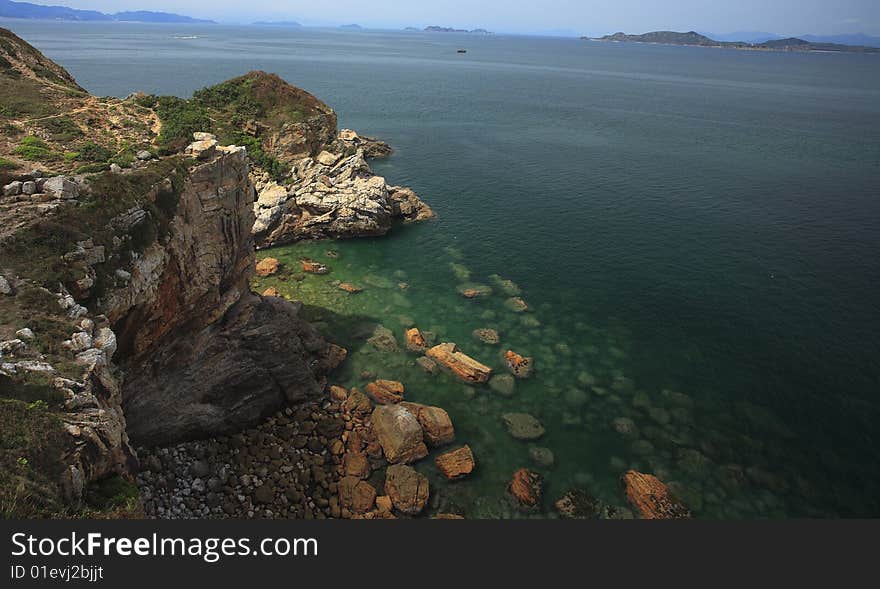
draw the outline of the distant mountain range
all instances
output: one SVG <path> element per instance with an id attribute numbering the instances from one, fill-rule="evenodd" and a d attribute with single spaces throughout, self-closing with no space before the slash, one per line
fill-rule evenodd
<path id="1" fill-rule="evenodd" d="M 693 31 L 683 33 L 670 31 L 656 31 L 639 35 L 626 34 L 621 32 L 598 38 L 583 37 L 585 39 L 609 42 L 631 42 L 657 44 L 728 48 L 743 50 L 787 51 L 804 51 L 880 53 L 880 48 L 861 45 L 852 45 L 824 42 L 816 42 L 799 38 L 776 38 L 760 42 L 732 41 L 720 41 Z"/>
<path id="2" fill-rule="evenodd" d="M 880 37 L 872 36 L 861 33 L 854 34 L 820 35 L 803 34 L 796 37 L 813 43 L 828 43 L 859 46 L 880 47 Z M 723 34 L 705 32 L 701 33 L 706 36 L 719 41 L 734 42 L 743 42 L 755 44 L 773 40 L 779 40 L 786 37 L 773 33 L 754 31 L 743 31 Z"/>
<path id="3" fill-rule="evenodd" d="M 456 33 L 483 34 L 492 34 L 491 32 L 485 29 L 475 29 L 471 30 L 461 29 L 457 29 L 449 27 L 433 26 L 429 26 L 424 29 L 424 31 L 429 32 Z"/>
<path id="4" fill-rule="evenodd" d="M 199 19 L 170 13 L 147 11 L 130 11 L 108 14 L 97 11 L 74 9 L 62 6 L 47 6 L 24 2 L 16 2 L 9 0 L 0 0 L 0 17 L 11 18 L 74 21 L 117 21 L 163 23 L 213 23 L 214 21 Z"/>

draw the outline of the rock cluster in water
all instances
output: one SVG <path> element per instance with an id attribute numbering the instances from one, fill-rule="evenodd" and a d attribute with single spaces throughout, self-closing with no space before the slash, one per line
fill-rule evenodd
<path id="1" fill-rule="evenodd" d="M 384 234 L 390 229 L 394 220 L 419 221 L 430 218 L 435 214 L 410 188 L 388 185 L 383 178 L 372 173 L 366 157 L 388 155 L 385 151 L 376 147 L 375 141 L 364 141 L 352 131 L 343 130 L 338 139 L 335 153 L 325 150 L 313 157 L 309 156 L 291 162 L 289 182 L 283 185 L 265 175 L 254 178 L 258 194 L 254 209 L 256 220 L 253 231 L 259 248 L 305 239 L 371 236 Z"/>

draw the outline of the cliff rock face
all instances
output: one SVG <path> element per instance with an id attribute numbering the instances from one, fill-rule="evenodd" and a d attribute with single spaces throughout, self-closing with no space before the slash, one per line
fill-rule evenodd
<path id="1" fill-rule="evenodd" d="M 221 148 L 213 158 L 192 168 L 183 188 L 166 243 L 154 243 L 127 271 L 131 276 L 126 286 L 111 293 L 103 307 L 119 338 L 119 361 L 127 376 L 122 390 L 129 435 L 140 444 L 165 443 L 185 438 L 214 435 L 250 425 L 285 402 L 301 401 L 320 392 L 319 376 L 328 370 L 328 346 L 297 314 L 298 306 L 278 298 L 263 298 L 251 293 L 247 284 L 254 271 L 255 260 L 252 234 L 254 190 L 249 181 L 246 153 L 242 148 Z"/>
<path id="2" fill-rule="evenodd" d="M 325 341 L 298 316 L 299 306 L 276 297 L 263 298 L 249 291 L 248 283 L 256 268 L 252 233 L 254 189 L 249 179 L 249 164 L 243 147 L 211 147 L 190 160 L 176 156 L 130 173 L 107 173 L 88 178 L 67 177 L 54 182 L 71 186 L 71 194 L 43 194 L 43 200 L 52 199 L 42 215 L 22 223 L 2 241 L 3 309 L 0 338 L 33 325 L 37 334 L 33 342 L 4 341 L 0 376 L 25 387 L 36 376 L 48 380 L 64 401 L 57 414 L 63 429 L 62 472 L 55 474 L 60 495 L 70 504 L 79 503 L 89 482 L 113 474 L 132 474 L 138 464 L 128 438 L 145 445 L 220 434 L 252 425 L 285 403 L 303 401 L 323 391 L 323 377 L 345 354 Z M 0 205 L 0 222 L 31 204 L 4 198 Z"/>

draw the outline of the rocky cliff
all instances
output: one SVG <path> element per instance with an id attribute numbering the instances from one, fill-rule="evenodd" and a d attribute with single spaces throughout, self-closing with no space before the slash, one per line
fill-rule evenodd
<path id="1" fill-rule="evenodd" d="M 0 30 L 0 111 L 3 190 L 0 196 L 0 402 L 3 406 L 0 451 L 0 509 L 7 516 L 55 515 L 77 509 L 92 483 L 114 474 L 130 479 L 138 464 L 129 439 L 146 445 L 221 434 L 249 426 L 282 405 L 307 400 L 323 393 L 325 374 L 345 359 L 345 351 L 325 341 L 300 317 L 298 304 L 253 294 L 247 285 L 254 270 L 254 191 L 250 166 L 276 172 L 289 162 L 319 154 L 336 140 L 335 114 L 324 104 L 270 75 L 256 73 L 197 94 L 192 101 L 136 96 L 124 101 L 101 101 L 84 93 L 67 73 L 8 31 Z M 91 133 L 90 120 L 106 111 L 115 117 L 142 115 L 143 124 L 117 127 L 117 134 Z M 224 146 L 201 125 L 247 146 Z M 92 163 L 77 165 L 84 152 Z"/>

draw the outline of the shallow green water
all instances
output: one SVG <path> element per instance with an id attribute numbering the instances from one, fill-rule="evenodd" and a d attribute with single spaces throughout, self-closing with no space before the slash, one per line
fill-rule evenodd
<path id="1" fill-rule="evenodd" d="M 470 330 L 497 322 L 505 345 L 536 358 L 537 374 L 509 400 L 480 391 L 468 400 L 464 385 L 405 366 L 412 358 L 354 353 L 347 378 L 353 383 L 364 368 L 406 382 L 414 398 L 446 407 L 485 469 L 455 490 L 477 514 L 492 515 L 512 470 L 528 464 L 527 446 L 509 439 L 497 416 L 508 410 L 527 410 L 545 420 L 557 465 L 549 475 L 550 497 L 578 482 L 610 502 L 621 502 L 616 477 L 632 462 L 685 485 L 698 515 L 723 517 L 839 515 L 880 515 L 880 427 L 880 201 L 880 62 L 876 56 L 745 52 L 497 36 L 483 37 L 386 32 L 278 31 L 260 28 L 18 22 L 4 23 L 64 65 L 93 93 L 125 96 L 134 89 L 187 96 L 195 89 L 256 68 L 272 71 L 316 94 L 338 110 L 340 125 L 383 138 L 398 152 L 373 168 L 392 182 L 412 186 L 439 214 L 437 221 L 398 230 L 385 239 L 298 246 L 289 259 L 339 249 L 330 277 L 307 277 L 295 294 L 315 302 L 325 281 L 346 280 L 370 287 L 362 294 L 337 300 L 345 317 L 362 315 L 402 333 L 398 315 L 405 315 L 495 366 L 497 353 L 472 341 Z M 500 296 L 476 302 L 459 299 L 448 247 L 457 248 L 476 282 L 498 273 L 519 283 L 540 327 L 531 327 L 503 309 Z M 637 422 L 639 437 L 622 439 L 608 424 L 625 415 Z M 583 370 L 595 378 L 604 395 L 578 382 Z M 392 281 L 389 289 L 366 285 L 366 273 Z M 398 269 L 407 273 L 408 292 L 396 291 Z M 694 407 L 679 407 L 683 398 L 663 391 L 683 392 Z M 735 464 L 752 473 L 739 478 Z"/>
<path id="2" fill-rule="evenodd" d="M 256 279 L 255 291 L 272 286 L 291 299 L 304 301 L 304 316 L 316 323 L 329 339 L 350 349 L 349 359 L 331 381 L 360 388 L 377 377 L 405 382 L 407 400 L 445 407 L 456 426 L 458 444 L 469 443 L 479 464 L 477 473 L 465 481 L 447 484 L 429 459 L 415 465 L 433 481 L 436 510 L 462 512 L 472 517 L 507 517 L 513 515 L 504 491 L 513 471 L 526 465 L 545 474 L 547 497 L 553 500 L 570 488 L 585 488 L 611 506 L 624 504 L 618 479 L 627 467 L 654 472 L 673 485 L 699 515 L 709 517 L 783 516 L 791 512 L 812 512 L 815 490 L 803 471 L 810 463 L 784 457 L 789 467 L 779 468 L 782 450 L 794 435 L 779 419 L 754 404 L 726 402 L 722 397 L 702 394 L 695 397 L 676 387 L 662 390 L 639 379 L 632 355 L 634 340 L 625 325 L 591 318 L 584 314 L 561 317 L 552 304 L 540 304 L 526 312 L 514 312 L 505 304 L 511 293 L 495 278 L 470 272 L 470 261 L 453 245 L 434 252 L 416 250 L 402 257 L 395 241 L 408 239 L 407 233 L 420 231 L 417 226 L 399 230 L 395 238 L 305 243 L 261 252 L 279 258 L 286 268 L 279 276 Z M 513 396 L 506 396 L 485 386 L 470 386 L 445 373 L 430 375 L 415 363 L 417 355 L 405 350 L 403 330 L 414 325 L 435 335 L 437 342 L 456 342 L 461 350 L 506 375 L 502 353 L 506 348 L 536 359 L 532 378 L 517 381 Z M 548 432 L 537 442 L 517 441 L 509 435 L 500 418 L 506 412 L 528 412 L 540 419 Z M 379 324 L 396 333 L 399 351 L 381 351 L 366 342 Z M 460 284 L 492 285 L 492 296 L 468 300 L 458 293 Z M 531 446 L 549 447 L 556 458 L 551 468 L 536 465 L 529 456 Z M 330 266 L 330 275 L 302 274 L 299 259 L 313 258 Z M 501 334 L 501 345 L 485 345 L 471 334 L 477 328 L 494 328 Z M 613 421 L 620 418 L 630 419 L 636 428 L 630 433 L 618 433 Z M 365 289 L 352 295 L 338 288 L 340 280 Z M 533 304 L 529 291 L 520 295 Z"/>

